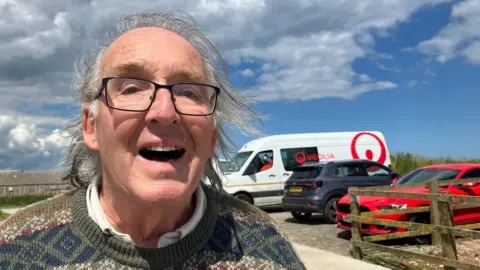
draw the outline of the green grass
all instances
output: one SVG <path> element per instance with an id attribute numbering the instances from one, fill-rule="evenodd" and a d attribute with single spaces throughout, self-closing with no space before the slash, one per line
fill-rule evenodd
<path id="1" fill-rule="evenodd" d="M 23 207 L 31 204 L 48 198 L 52 196 L 42 195 L 26 195 L 24 196 L 14 196 L 0 197 L 0 208 Z"/>
<path id="2" fill-rule="evenodd" d="M 412 153 L 398 152 L 390 155 L 391 158 L 392 168 L 396 171 L 401 174 L 406 174 L 411 171 L 420 167 L 434 164 L 457 163 L 475 163 L 480 164 L 480 158 L 470 159 L 464 158 L 460 158 L 456 159 L 449 157 L 439 157 L 431 158 L 413 154 Z"/>
<path id="3" fill-rule="evenodd" d="M 9 215 L 9 214 L 6 213 L 1 211 L 0 209 L 0 221 L 3 220 L 7 219 Z"/>

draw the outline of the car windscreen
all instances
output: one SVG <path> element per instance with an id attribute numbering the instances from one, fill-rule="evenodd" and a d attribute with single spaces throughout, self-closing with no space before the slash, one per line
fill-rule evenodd
<path id="1" fill-rule="evenodd" d="M 305 178 L 313 179 L 319 176 L 322 170 L 322 167 L 320 166 L 308 166 L 304 167 L 298 167 L 294 168 L 292 174 L 291 179 L 307 179 Z"/>
<path id="2" fill-rule="evenodd" d="M 435 180 L 453 180 L 461 171 L 456 169 L 436 168 L 426 168 L 424 169 L 420 169 L 413 171 L 399 179 L 396 183 L 397 184 L 417 183 L 424 182 L 429 182 Z"/>

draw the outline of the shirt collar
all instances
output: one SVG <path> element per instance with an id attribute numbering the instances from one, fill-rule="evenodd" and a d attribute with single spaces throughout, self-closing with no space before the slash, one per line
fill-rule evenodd
<path id="1" fill-rule="evenodd" d="M 157 245 L 158 248 L 173 244 L 181 239 L 191 232 L 197 226 L 204 214 L 207 206 L 205 194 L 201 185 L 199 185 L 195 193 L 196 204 L 193 214 L 189 220 L 182 226 L 175 231 L 166 233 L 159 238 Z M 108 220 L 102 207 L 100 202 L 97 183 L 91 183 L 87 189 L 86 201 L 87 205 L 88 214 L 104 233 L 113 235 L 126 242 L 133 243 L 133 241 L 128 234 L 121 233 L 115 230 Z"/>

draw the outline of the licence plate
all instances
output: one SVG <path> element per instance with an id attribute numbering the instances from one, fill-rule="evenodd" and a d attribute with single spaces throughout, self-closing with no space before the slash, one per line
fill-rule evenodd
<path id="1" fill-rule="evenodd" d="M 344 216 L 343 219 L 344 222 L 351 223 L 351 221 L 349 217 L 350 216 Z"/>
<path id="2" fill-rule="evenodd" d="M 291 187 L 290 190 L 290 192 L 296 192 L 294 193 L 302 192 L 302 187 Z"/>

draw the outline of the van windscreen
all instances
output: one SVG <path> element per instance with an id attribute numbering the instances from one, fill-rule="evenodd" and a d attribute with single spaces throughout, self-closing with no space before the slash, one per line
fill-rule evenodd
<path id="1" fill-rule="evenodd" d="M 320 166 L 309 166 L 305 167 L 297 167 L 293 169 L 293 172 L 291 178 L 301 179 L 310 178 L 315 178 L 319 176 L 322 170 L 322 167 Z"/>
<path id="2" fill-rule="evenodd" d="M 230 171 L 231 172 L 235 172 L 239 171 L 248 159 L 253 152 L 254 151 L 248 151 L 244 152 L 239 152 L 233 157 L 232 161 L 233 165 Z"/>

